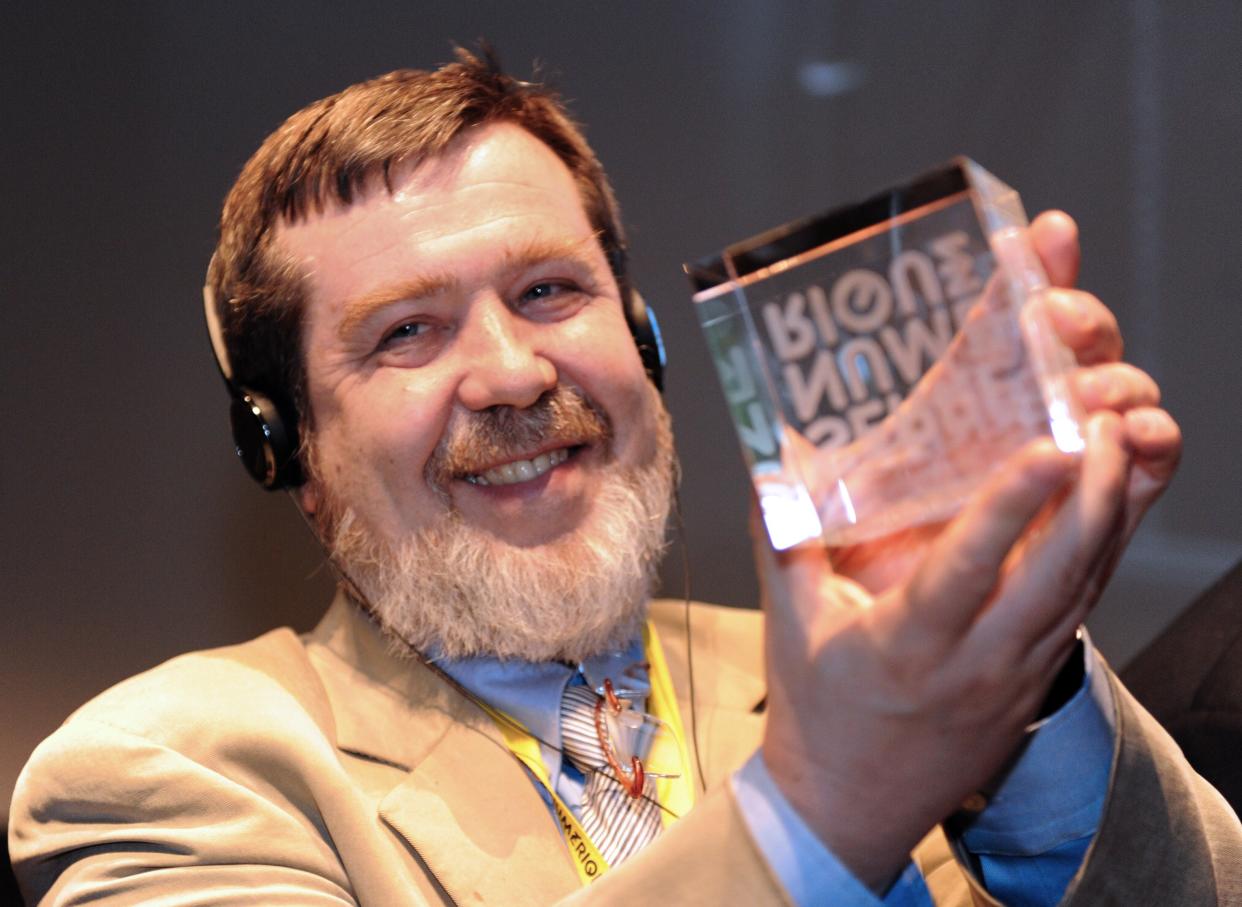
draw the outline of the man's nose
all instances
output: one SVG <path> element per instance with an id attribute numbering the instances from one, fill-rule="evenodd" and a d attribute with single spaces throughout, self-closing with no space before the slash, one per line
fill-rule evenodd
<path id="1" fill-rule="evenodd" d="M 483 306 L 468 329 L 468 340 L 463 346 L 462 352 L 466 358 L 465 372 L 457 393 L 463 406 L 476 411 L 500 405 L 522 408 L 532 405 L 547 391 L 555 387 L 558 377 L 555 366 L 536 346 L 534 338 L 540 326 L 523 318 L 502 302 L 498 300 Z"/>

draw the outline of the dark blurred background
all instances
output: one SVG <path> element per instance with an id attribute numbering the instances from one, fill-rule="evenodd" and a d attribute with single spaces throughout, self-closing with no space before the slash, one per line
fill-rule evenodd
<path id="1" fill-rule="evenodd" d="M 563 92 L 612 175 L 630 227 L 638 283 L 662 317 L 672 358 L 667 387 L 686 475 L 682 494 L 694 596 L 737 605 L 755 602 L 746 535 L 747 484 L 723 401 L 694 317 L 680 263 L 777 224 L 863 195 L 961 152 L 970 154 L 1021 191 L 1030 211 L 1061 206 L 1080 220 L 1086 256 L 1082 284 L 1114 306 L 1127 337 L 1129 358 L 1156 376 L 1187 437 L 1181 476 L 1132 547 L 1091 626 L 1113 663 L 1124 664 L 1242 552 L 1242 485 L 1239 468 L 1242 316 L 1236 167 L 1242 142 L 1242 6 L 1221 3 L 807 2 L 357 2 L 6 4 L 0 16 L 3 182 L 0 223 L 4 628 L 1 637 L 0 791 L 6 800 L 27 753 L 78 704 L 113 682 L 184 650 L 244 640 L 280 623 L 307 630 L 327 603 L 331 582 L 289 501 L 257 490 L 234 462 L 226 431 L 226 398 L 209 356 L 198 297 L 221 199 L 247 155 L 287 115 L 311 100 L 393 67 L 435 65 L 451 57 L 451 43 L 490 37 L 510 69 L 525 76 L 536 59 Z M 682 571 L 675 549 L 665 583 L 679 595 Z"/>

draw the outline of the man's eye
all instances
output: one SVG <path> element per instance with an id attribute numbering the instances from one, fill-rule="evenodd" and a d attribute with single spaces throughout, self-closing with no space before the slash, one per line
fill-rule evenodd
<path id="1" fill-rule="evenodd" d="M 520 296 L 520 304 L 526 304 L 548 300 L 577 291 L 577 287 L 570 283 L 559 281 L 544 281 L 531 286 Z"/>
<path id="2" fill-rule="evenodd" d="M 387 333 L 381 341 L 381 347 L 411 339 L 423 334 L 429 329 L 429 325 L 423 322 L 414 321 L 401 324 Z"/>

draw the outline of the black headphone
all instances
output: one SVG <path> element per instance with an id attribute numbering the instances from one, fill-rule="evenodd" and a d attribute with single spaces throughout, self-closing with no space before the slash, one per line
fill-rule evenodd
<path id="1" fill-rule="evenodd" d="M 298 454 L 300 444 L 296 412 L 283 413 L 270 397 L 235 382 L 222 327 L 221 311 L 211 286 L 207 283 L 203 290 L 205 320 L 215 360 L 231 398 L 230 419 L 235 451 L 247 471 L 263 488 L 273 491 L 294 488 L 304 483 L 305 477 Z M 635 289 L 627 288 L 622 290 L 624 315 L 647 375 L 659 391 L 663 392 L 663 375 L 667 358 L 656 316 Z"/>
<path id="2" fill-rule="evenodd" d="M 664 370 L 667 364 L 667 356 L 658 321 L 654 311 L 646 303 L 636 289 L 628 288 L 623 291 L 623 309 L 627 325 L 637 348 L 644 370 L 658 391 L 663 392 Z"/>

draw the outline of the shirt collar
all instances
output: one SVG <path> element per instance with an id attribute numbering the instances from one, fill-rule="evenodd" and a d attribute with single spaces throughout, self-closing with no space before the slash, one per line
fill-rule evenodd
<path id="1" fill-rule="evenodd" d="M 552 746 L 541 746 L 543 759 L 553 787 L 557 786 L 561 763 L 560 707 L 564 689 L 570 682 L 584 682 L 600 691 L 605 678 L 611 679 L 618 693 L 632 692 L 636 707 L 643 708 L 649 685 L 642 640 L 636 637 L 622 650 L 595 656 L 576 666 L 560 662 L 533 662 L 484 656 L 459 659 L 437 658 L 435 663 L 466 690 L 483 702 L 516 720 L 535 737 Z"/>

